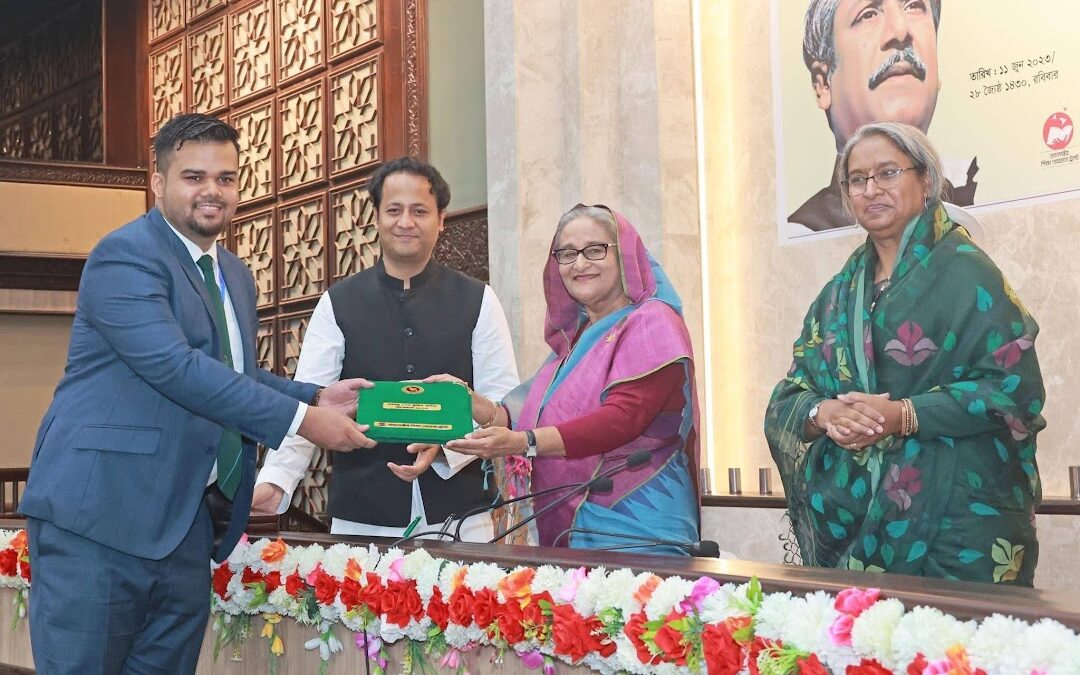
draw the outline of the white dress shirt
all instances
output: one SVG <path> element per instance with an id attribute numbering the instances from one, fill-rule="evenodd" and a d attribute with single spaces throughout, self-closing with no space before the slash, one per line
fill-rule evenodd
<path id="1" fill-rule="evenodd" d="M 213 261 L 213 265 L 216 281 L 220 289 L 225 310 L 226 321 L 229 337 L 233 368 L 238 373 L 244 374 L 244 351 L 237 317 L 217 259 L 218 249 L 216 240 L 207 251 L 203 251 L 199 246 L 183 235 L 163 216 L 166 223 L 172 231 L 182 242 L 195 263 L 205 255 L 209 255 Z M 307 403 L 300 402 L 288 431 L 288 437 L 294 436 L 300 425 L 307 410 Z M 217 462 L 215 461 L 207 482 L 208 486 L 213 484 L 217 479 Z"/>
<path id="2" fill-rule="evenodd" d="M 471 345 L 475 391 L 497 402 L 519 383 L 510 332 L 501 304 L 490 286 L 485 286 L 481 307 L 472 335 Z M 325 386 L 340 379 L 345 351 L 345 338 L 337 322 L 329 293 L 323 293 L 312 315 L 304 339 L 295 375 L 295 379 Z M 268 454 L 256 483 L 273 483 L 285 491 L 277 510 L 279 514 L 287 510 L 297 486 L 306 473 L 315 450 L 314 444 L 297 436 L 286 440 L 278 450 Z M 333 518 L 330 533 L 400 538 L 405 528 L 373 525 Z M 448 479 L 477 457 L 443 449 L 431 466 L 442 479 Z M 468 541 L 486 541 L 493 536 L 490 514 L 484 513 L 467 520 L 462 526 L 462 539 Z M 418 480 L 412 482 L 411 520 L 420 516 L 420 522 L 413 532 L 429 529 Z M 392 473 L 387 479 L 398 480 Z"/>

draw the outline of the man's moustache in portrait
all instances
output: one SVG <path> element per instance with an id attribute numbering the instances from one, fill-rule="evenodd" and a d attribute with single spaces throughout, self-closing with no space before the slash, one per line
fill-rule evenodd
<path id="1" fill-rule="evenodd" d="M 911 66 L 912 74 L 921 81 L 925 81 L 926 73 L 926 66 L 916 54 L 913 48 L 909 46 L 901 50 L 893 51 L 883 62 L 871 76 L 868 83 L 871 90 L 875 89 L 893 74 L 892 69 L 899 64 L 905 62 Z"/>

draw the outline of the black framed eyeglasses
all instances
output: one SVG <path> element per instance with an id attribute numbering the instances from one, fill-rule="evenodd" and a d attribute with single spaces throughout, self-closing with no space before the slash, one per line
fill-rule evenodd
<path id="1" fill-rule="evenodd" d="M 612 242 L 611 243 L 595 244 L 587 246 L 581 249 L 569 248 L 563 248 L 554 250 L 551 254 L 560 265 L 569 265 L 574 263 L 580 254 L 590 261 L 598 261 L 603 260 L 607 256 L 609 248 L 618 246 Z"/>
<path id="2" fill-rule="evenodd" d="M 845 188 L 850 196 L 858 196 L 864 194 L 867 188 L 869 181 L 874 180 L 880 189 L 887 189 L 893 187 L 899 182 L 901 176 L 904 172 L 918 169 L 914 166 L 905 168 L 892 168 L 883 170 L 876 174 L 868 176 L 857 176 L 848 178 L 847 180 L 841 181 L 841 185 Z"/>

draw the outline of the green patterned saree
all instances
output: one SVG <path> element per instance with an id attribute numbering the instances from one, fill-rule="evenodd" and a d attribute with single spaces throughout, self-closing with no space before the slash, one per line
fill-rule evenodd
<path id="1" fill-rule="evenodd" d="M 869 240 L 851 255 L 841 272 L 824 287 L 808 312 L 789 373 L 774 389 L 766 414 L 765 432 L 784 484 L 790 516 L 805 564 L 1031 586 L 1038 555 L 1033 512 L 1042 497 L 1036 460 L 1036 434 L 1046 426 L 1041 414 L 1044 391 L 1034 343 L 1039 328 L 988 256 L 937 205 L 908 224 L 887 289 L 872 303 L 876 250 Z M 823 436 L 807 444 L 803 426 L 814 403 L 851 391 L 889 393 L 892 399 L 911 398 L 919 421 L 918 433 L 908 438 L 888 437 L 861 452 L 851 452 Z"/>

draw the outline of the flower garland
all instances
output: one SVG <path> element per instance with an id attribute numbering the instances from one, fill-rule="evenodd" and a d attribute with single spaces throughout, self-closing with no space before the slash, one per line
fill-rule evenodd
<path id="1" fill-rule="evenodd" d="M 514 654 L 528 667 L 553 672 L 555 659 L 603 672 L 736 674 L 959 675 L 1018 673 L 1023 675 L 1080 674 L 1080 636 L 1049 618 L 1033 624 L 996 614 L 979 621 L 963 621 L 930 607 L 905 608 L 897 599 L 881 599 L 878 589 L 847 589 L 835 596 L 820 591 L 799 597 L 787 592 L 764 594 L 755 578 L 742 585 L 723 584 L 705 576 L 694 581 L 626 570 L 519 566 L 509 571 L 484 561 L 468 564 L 432 557 L 424 548 L 408 552 L 345 545 L 295 547 L 265 538 L 253 543 L 244 538 L 227 561 L 214 567 L 211 581 L 216 651 L 252 636 L 251 617 L 262 615 L 272 661 L 284 651 L 277 627 L 284 616 L 313 627 L 316 634 L 305 646 L 320 653 L 323 665 L 344 646 L 336 634 L 339 623 L 354 634 L 348 641 L 367 653 L 379 673 L 388 668 L 386 645 L 407 639 L 402 669 L 406 672 L 426 671 L 428 659 L 460 672 L 464 669 L 462 654 L 483 644 L 496 648 L 496 661 Z M 30 577 L 25 534 L 0 530 L 0 586 L 19 590 L 23 610 Z"/>

